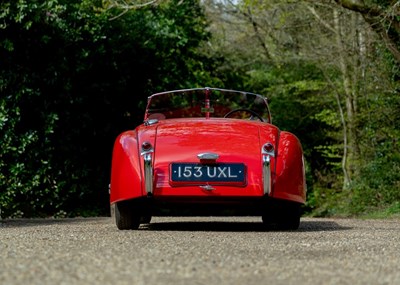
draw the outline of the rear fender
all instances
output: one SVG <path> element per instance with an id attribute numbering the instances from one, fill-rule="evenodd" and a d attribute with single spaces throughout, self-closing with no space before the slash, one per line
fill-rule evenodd
<path id="1" fill-rule="evenodd" d="M 113 150 L 111 174 L 110 197 L 110 202 L 112 203 L 142 196 L 142 185 L 140 161 L 140 156 L 138 146 L 137 135 L 135 131 L 129 131 L 118 136 L 115 142 Z"/>
<path id="2" fill-rule="evenodd" d="M 300 142 L 296 136 L 288 132 L 283 131 L 280 133 L 279 140 L 276 161 L 276 177 L 275 182 L 271 196 L 274 198 L 282 199 L 301 203 L 305 203 L 306 197 L 305 170 L 304 172 L 304 161 L 302 148 Z"/>
<path id="3" fill-rule="evenodd" d="M 155 140 L 156 126 L 146 126 L 142 125 L 133 131 L 127 131 L 118 136 L 115 142 L 113 150 L 111 175 L 110 196 L 110 202 L 113 203 L 124 200 L 147 196 L 143 171 L 144 167 L 144 160 L 141 147 L 144 142 L 149 142 L 154 148 L 155 144 Z M 150 152 L 151 161 L 154 161 L 154 152 Z M 154 183 L 152 180 L 150 183 Z"/>

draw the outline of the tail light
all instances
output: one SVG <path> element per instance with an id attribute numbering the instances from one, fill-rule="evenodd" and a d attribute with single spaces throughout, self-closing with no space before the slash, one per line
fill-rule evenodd
<path id="1" fill-rule="evenodd" d="M 263 154 L 267 154 L 273 156 L 274 156 L 274 147 L 272 143 L 267 143 L 263 145 L 262 150 Z"/>
<path id="2" fill-rule="evenodd" d="M 151 150 L 152 150 L 153 147 L 151 143 L 146 141 L 147 142 L 143 142 L 142 146 L 142 150 L 143 152 L 147 152 Z"/>

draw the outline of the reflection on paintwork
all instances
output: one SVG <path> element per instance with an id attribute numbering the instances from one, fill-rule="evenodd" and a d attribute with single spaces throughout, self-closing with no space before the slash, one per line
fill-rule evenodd
<path id="1" fill-rule="evenodd" d="M 133 130 L 122 133 L 115 142 L 112 160 L 110 203 L 115 204 L 118 211 L 116 217 L 118 228 L 123 229 L 137 228 L 142 220 L 148 221 L 153 206 L 166 203 L 174 205 L 191 204 L 206 208 L 212 205 L 224 207 L 232 204 L 256 207 L 267 221 L 269 217 L 269 201 L 280 202 L 285 201 L 285 207 L 278 207 L 286 211 L 287 207 L 294 209 L 305 203 L 306 196 L 303 155 L 300 141 L 292 134 L 272 125 L 266 98 L 262 96 L 246 92 L 208 88 L 193 89 L 163 92 L 150 96 L 145 115 L 145 122 Z M 290 211 L 281 216 L 289 219 L 290 228 L 296 228 L 299 217 L 296 211 Z M 141 153 L 141 148 L 144 142 L 151 144 L 153 153 L 148 158 L 145 169 L 145 158 Z M 197 156 L 203 153 L 212 153 L 219 159 L 202 159 Z M 268 149 L 268 161 L 264 161 L 266 144 L 272 144 Z"/>

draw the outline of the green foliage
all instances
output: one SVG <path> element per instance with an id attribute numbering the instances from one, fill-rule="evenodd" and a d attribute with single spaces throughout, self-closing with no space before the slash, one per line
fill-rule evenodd
<path id="1" fill-rule="evenodd" d="M 382 208 L 377 208 L 373 209 L 367 213 L 363 213 L 360 217 L 372 219 L 373 218 L 383 219 L 384 218 L 399 218 L 400 216 L 400 202 L 398 201 L 397 201 L 386 207 Z"/>
<path id="2" fill-rule="evenodd" d="M 0 170 L 0 217 L 92 215 L 108 213 L 108 188 L 112 145 L 117 134 L 140 123 L 147 96 L 155 92 L 173 89 L 210 86 L 247 90 L 266 95 L 269 99 L 274 123 L 282 129 L 294 132 L 302 142 L 307 164 L 308 208 L 316 215 L 348 215 L 372 212 L 379 208 L 398 213 L 400 160 L 400 138 L 399 64 L 383 42 L 372 42 L 373 36 L 364 32 L 369 41 L 364 56 L 357 58 L 356 48 L 346 59 L 354 63 L 349 70 L 363 75 L 354 74 L 357 99 L 357 116 L 352 123 L 356 125 L 361 157 L 356 163 L 357 175 L 348 189 L 342 190 L 341 158 L 343 154 L 343 129 L 338 110 L 337 93 L 344 99 L 335 57 L 339 54 L 330 38 L 329 28 L 319 26 L 308 7 L 292 1 L 240 1 L 237 12 L 243 12 L 234 32 L 225 21 L 221 30 L 217 24 L 219 39 L 212 45 L 210 30 L 199 0 L 171 0 L 131 10 L 115 7 L 103 7 L 100 0 L 9 0 L 0 3 Z M 382 1 L 373 1 L 386 11 L 384 25 L 393 40 L 399 35 L 391 21 L 398 19 L 393 5 Z M 244 27 L 249 7 L 258 7 L 252 15 L 257 24 L 259 34 L 247 35 L 254 32 L 253 22 Z M 332 7 L 316 7 L 329 23 Z M 222 36 L 242 46 L 224 44 Z M 265 39 L 264 48 L 254 38 Z M 224 14 L 225 19 L 235 20 L 232 14 Z"/>
<path id="3" fill-rule="evenodd" d="M 207 24 L 197 1 L 168 1 L 159 6 L 130 11 L 119 17 L 121 11 L 114 9 L 104 11 L 100 1 L 90 0 L 43 0 L 29 1 L 19 0 L 15 1 L 3 1 L 0 5 L 0 91 L 0 144 L 0 209 L 2 217 L 47 215 L 64 216 L 69 215 L 108 214 L 108 188 L 112 145 L 115 138 L 121 131 L 132 128 L 142 120 L 143 113 L 140 107 L 150 93 L 165 89 L 212 84 L 215 77 L 209 75 L 213 65 L 212 59 L 197 54 L 196 49 L 209 35 L 205 28 Z"/>
<path id="4" fill-rule="evenodd" d="M 12 215 L 17 212 L 21 215 L 29 216 L 35 213 L 42 213 L 52 209 L 58 209 L 66 197 L 60 198 L 59 183 L 61 179 L 61 171 L 53 168 L 54 156 L 54 134 L 59 118 L 56 110 L 51 109 L 52 100 L 51 96 L 57 82 L 57 72 L 53 61 L 58 50 L 53 50 L 61 39 L 57 34 L 63 26 L 62 21 L 53 21 L 57 14 L 65 11 L 65 6 L 57 5 L 56 1 L 50 1 L 46 3 L 42 1 L 12 1 L 8 3 L 2 3 L 5 12 L 2 15 L 1 42 L 0 51 L 3 65 L 0 71 L 2 80 L 0 101 L 2 117 L 1 131 L 4 135 L 0 139 L 2 144 L 0 170 L 2 178 L 0 182 L 0 205 L 3 215 Z"/>
<path id="5" fill-rule="evenodd" d="M 341 172 L 341 165 L 343 150 L 341 139 L 341 124 L 336 102 L 327 82 L 321 75 L 316 65 L 303 61 L 298 61 L 279 66 L 256 66 L 249 73 L 246 81 L 247 89 L 254 90 L 267 96 L 270 102 L 273 123 L 280 127 L 280 129 L 289 131 L 297 135 L 302 143 L 307 166 L 306 174 L 308 193 L 306 211 L 312 211 L 316 215 L 323 215 L 338 211 L 332 207 L 342 187 Z"/>
<path id="6" fill-rule="evenodd" d="M 400 103 L 398 99 L 398 94 L 393 93 L 389 93 L 379 100 L 374 100 L 369 102 L 371 108 L 372 106 L 374 111 L 364 115 L 366 120 L 365 125 L 366 128 L 364 145 L 365 149 L 365 160 L 359 176 L 354 182 L 352 188 L 353 194 L 351 206 L 355 210 L 363 213 L 370 211 L 374 208 L 385 208 L 400 200 L 400 140 L 400 127 L 398 123 L 400 116 L 398 111 L 400 107 Z"/>
<path id="7" fill-rule="evenodd" d="M 331 189 L 314 189 L 313 193 L 309 202 L 316 206 L 312 214 L 316 216 L 353 216 L 376 217 L 386 217 L 400 213 L 399 208 L 400 194 L 398 190 L 400 186 L 400 164 L 399 155 L 394 155 L 388 148 L 385 155 L 370 161 L 370 163 L 364 166 L 360 174 L 347 191 L 339 191 Z"/>
<path id="8" fill-rule="evenodd" d="M 328 187 L 318 187 L 314 189 L 309 201 L 314 210 L 313 215 L 344 215 L 379 216 L 378 211 L 384 215 L 389 215 L 396 212 L 396 204 L 400 199 L 399 189 L 400 185 L 400 144 L 399 140 L 400 134 L 398 121 L 400 120 L 400 101 L 396 89 L 397 83 L 390 80 L 390 75 L 379 83 L 381 90 L 377 90 L 376 85 L 372 86 L 358 102 L 359 114 L 357 123 L 359 134 L 359 143 L 362 154 L 361 160 L 358 161 L 359 171 L 349 187 L 345 190 L 332 189 Z M 329 151 L 328 155 L 336 152 Z M 330 116 L 325 117 L 330 121 Z M 324 175 L 325 179 L 330 176 Z M 385 70 L 381 66 L 381 71 Z M 333 144 L 330 148 L 335 147 Z"/>
<path id="9" fill-rule="evenodd" d="M 375 160 L 365 167 L 362 171 L 361 176 L 354 186 L 351 207 L 355 212 L 365 212 L 375 208 L 382 208 L 390 205 L 395 201 L 400 201 L 400 195 L 398 190 L 400 185 L 400 177 L 399 173 L 400 169 L 400 162 L 391 158 L 389 162 L 387 159 L 381 159 Z"/>

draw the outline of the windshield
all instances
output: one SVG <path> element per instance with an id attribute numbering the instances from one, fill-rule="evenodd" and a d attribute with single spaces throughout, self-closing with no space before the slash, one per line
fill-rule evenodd
<path id="1" fill-rule="evenodd" d="M 260 121 L 271 122 L 271 120 L 266 98 L 260 95 L 246 92 L 212 88 L 199 88 L 195 89 L 189 89 L 172 91 L 154 94 L 148 98 L 148 103 L 145 116 L 145 120 L 150 119 L 189 118 L 203 117 L 204 118 L 222 118 L 247 119 L 262 120 Z"/>

